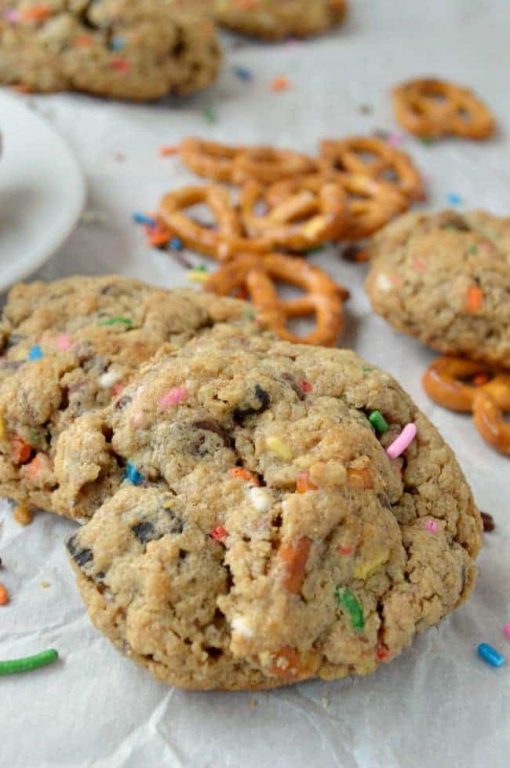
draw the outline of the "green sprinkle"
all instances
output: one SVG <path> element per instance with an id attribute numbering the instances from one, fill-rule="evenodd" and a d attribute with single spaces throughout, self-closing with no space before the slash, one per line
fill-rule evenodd
<path id="1" fill-rule="evenodd" d="M 194 268 L 196 270 L 194 271 L 208 272 L 208 270 L 206 266 L 204 265 L 199 265 Z"/>
<path id="2" fill-rule="evenodd" d="M 131 328 L 133 324 L 131 319 L 126 317 L 118 316 L 98 323 L 102 326 L 112 326 L 116 324 L 122 324 L 126 326 L 126 328 Z"/>
<path id="3" fill-rule="evenodd" d="M 244 318 L 250 320 L 254 320 L 256 317 L 256 313 L 252 310 L 245 310 L 244 314 L 243 315 Z"/>
<path id="4" fill-rule="evenodd" d="M 6 661 L 0 661 L 0 676 L 26 672 L 31 671 L 55 662 L 58 658 L 58 652 L 54 649 L 50 649 L 34 655 Z"/>
<path id="5" fill-rule="evenodd" d="M 204 118 L 205 118 L 208 123 L 212 124 L 216 122 L 217 120 L 216 115 L 212 107 L 206 107 L 203 111 Z"/>
<path id="6" fill-rule="evenodd" d="M 379 410 L 374 410 L 369 414 L 368 419 L 371 424 L 374 428 L 378 434 L 383 434 L 389 430 L 389 426 L 387 422 L 384 417 Z"/>
<path id="7" fill-rule="evenodd" d="M 374 369 L 371 367 L 364 366 L 360 369 L 364 372 L 370 372 Z"/>
<path id="8" fill-rule="evenodd" d="M 361 604 L 352 591 L 347 588 L 341 587 L 337 587 L 335 591 L 335 596 L 337 600 L 339 607 L 344 608 L 349 614 L 351 619 L 352 625 L 355 630 L 363 630 L 365 623 L 363 608 Z"/>
<path id="9" fill-rule="evenodd" d="M 426 146 L 429 146 L 435 143 L 435 141 L 433 138 L 427 137 L 420 137 L 419 139 L 420 143 L 421 143 Z"/>
<path id="10" fill-rule="evenodd" d="M 478 252 L 478 248 L 475 244 L 471 244 L 467 250 L 468 254 L 477 254 Z"/>

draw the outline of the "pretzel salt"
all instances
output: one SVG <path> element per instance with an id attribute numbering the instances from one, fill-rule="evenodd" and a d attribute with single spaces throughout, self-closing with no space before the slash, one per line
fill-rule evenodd
<path id="1" fill-rule="evenodd" d="M 245 229 L 250 237 L 262 237 L 271 241 L 274 247 L 292 251 L 298 251 L 315 247 L 340 236 L 345 226 L 347 211 L 347 198 L 342 186 L 326 182 L 312 190 L 296 181 L 292 185 L 292 190 L 288 196 L 272 206 L 266 199 L 265 194 L 266 188 L 258 182 L 252 181 L 246 183 L 240 192 L 240 204 L 241 216 Z M 263 203 L 266 210 L 262 213 L 258 213 L 256 208 Z"/>
<path id="2" fill-rule="evenodd" d="M 257 308 L 260 321 L 271 328 L 283 339 L 296 343 L 303 343 L 329 346 L 335 343 L 343 327 L 342 301 L 348 298 L 348 291 L 334 283 L 326 273 L 302 259 L 273 253 L 259 257 L 255 255 L 242 255 L 221 267 L 217 272 L 212 274 L 204 286 L 205 290 L 226 296 L 244 288 Z M 287 321 L 292 318 L 315 315 L 316 319 L 316 328 L 305 336 L 301 336 L 293 333 L 287 328 Z M 302 297 L 284 300 L 278 294 L 275 282 L 283 282 L 301 288 L 307 293 Z"/>
<path id="3" fill-rule="evenodd" d="M 408 154 L 375 137 L 352 136 L 339 140 L 323 140 L 320 145 L 320 167 L 324 172 L 337 171 L 345 173 L 361 174 L 392 185 L 411 200 L 419 200 L 424 198 L 424 188 L 421 176 Z"/>
<path id="4" fill-rule="evenodd" d="M 495 119 L 488 109 L 470 90 L 442 80 L 425 78 L 409 81 L 398 86 L 393 91 L 393 98 L 395 114 L 398 121 L 408 132 L 423 138 L 435 138 L 450 135 L 479 140 L 484 139 L 492 135 L 495 129 Z"/>

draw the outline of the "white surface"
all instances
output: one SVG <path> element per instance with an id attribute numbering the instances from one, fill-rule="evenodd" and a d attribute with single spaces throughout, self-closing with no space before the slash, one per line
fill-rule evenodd
<path id="1" fill-rule="evenodd" d="M 473 598 L 438 628 L 428 632 L 398 659 L 369 678 L 332 683 L 315 682 L 264 694 L 199 694 L 170 690 L 118 655 L 88 623 L 67 565 L 62 543 L 74 526 L 43 514 L 27 530 L 17 527 L 1 507 L 0 552 L 6 567 L 0 575 L 12 594 L 12 606 L 0 610 L 0 658 L 56 646 L 63 657 L 59 665 L 22 677 L 0 679 L 0 767 L 5 768 L 175 768 L 453 768 L 507 768 L 510 751 L 510 692 L 508 667 L 497 672 L 476 660 L 475 647 L 481 641 L 491 642 L 510 655 L 510 644 L 503 638 L 502 625 L 510 619 L 510 525 L 509 462 L 485 447 L 467 418 L 433 407 L 420 388 L 420 374 L 433 355 L 412 339 L 397 334 L 370 311 L 362 286 L 364 267 L 344 263 L 330 250 L 316 259 L 353 290 L 344 343 L 395 374 L 455 448 L 481 508 L 495 515 L 498 530 L 489 536 L 479 561 L 480 575 Z M 147 107 L 102 102 L 71 95 L 31 99 L 73 145 L 87 174 L 90 192 L 89 209 L 103 213 L 105 223 L 83 224 L 40 274 L 48 279 L 78 271 L 92 273 L 116 270 L 167 286 L 185 282 L 185 272 L 163 253 L 148 250 L 129 216 L 134 209 L 151 210 L 162 192 L 191 178 L 174 158 L 160 159 L 157 148 L 192 133 L 233 141 L 266 141 L 312 151 L 320 137 L 369 132 L 376 128 L 395 129 L 387 96 L 390 85 L 415 74 L 433 73 L 471 84 L 495 110 L 502 130 L 497 139 L 482 145 L 453 141 L 425 147 L 411 138 L 404 142 L 429 179 L 430 207 L 445 206 L 447 192 L 459 192 L 466 207 L 485 206 L 504 213 L 510 207 L 510 103 L 506 89 L 510 11 L 507 0 L 433 0 L 403 3 L 396 0 L 351 0 L 353 12 L 346 28 L 312 43 L 274 47 L 252 45 L 229 51 L 220 83 L 205 95 L 178 104 Z M 277 74 L 288 74 L 294 85 L 286 94 L 272 94 L 267 84 Z M 255 81 L 247 85 L 231 74 L 233 64 L 252 68 Z M 219 121 L 210 127 L 201 114 L 205 106 L 213 106 Z M 366 102 L 375 108 L 372 115 L 362 115 L 358 107 Z"/>
<path id="2" fill-rule="evenodd" d="M 0 160 L 0 290 L 25 277 L 36 269 L 60 247 L 73 229 L 83 208 L 85 196 L 85 183 L 77 163 L 65 143 L 46 121 L 24 106 L 21 100 L 2 92 L 0 96 L 0 128 L 3 150 Z"/>

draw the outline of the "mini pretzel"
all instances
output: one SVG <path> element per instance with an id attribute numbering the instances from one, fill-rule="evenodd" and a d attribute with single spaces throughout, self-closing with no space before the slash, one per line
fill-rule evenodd
<path id="1" fill-rule="evenodd" d="M 259 312 L 260 321 L 274 330 L 281 338 L 291 342 L 330 346 L 334 344 L 343 327 L 342 301 L 348 298 L 348 293 L 345 288 L 334 283 L 328 275 L 316 267 L 309 264 L 304 260 L 278 254 L 270 254 L 259 257 L 247 254 L 238 257 L 233 261 L 223 266 L 209 278 L 204 287 L 208 291 L 227 296 L 239 290 L 245 289 Z M 305 336 L 296 335 L 287 328 L 287 321 L 291 318 L 313 315 L 316 317 L 316 328 Z M 307 293 L 301 298 L 284 300 L 279 296 L 275 285 L 275 281 L 284 282 L 301 288 Z"/>
<path id="2" fill-rule="evenodd" d="M 394 109 L 398 122 L 411 133 L 420 137 L 429 138 L 451 135 L 480 140 L 492 135 L 495 128 L 495 121 L 490 111 L 471 91 L 448 82 L 435 79 L 418 79 L 404 83 L 393 90 Z"/>
<path id="3" fill-rule="evenodd" d="M 262 239 L 247 239 L 243 237 L 242 226 L 237 210 L 231 205 L 229 190 L 216 185 L 185 187 L 167 194 L 160 203 L 159 215 L 166 225 L 187 247 L 222 261 L 230 258 L 237 252 L 260 253 L 270 251 L 270 242 Z M 185 210 L 200 204 L 208 206 L 213 213 L 217 222 L 217 228 L 210 228 L 186 214 Z"/>
<path id="4" fill-rule="evenodd" d="M 488 394 L 497 406 L 505 410 L 510 408 L 510 373 L 495 373 L 488 365 L 458 358 L 440 357 L 431 364 L 425 373 L 422 380 L 425 391 L 433 401 L 446 408 L 460 412 L 470 412 L 473 408 L 475 397 L 481 392 Z M 477 386 L 471 383 L 478 374 L 485 374 L 488 378 L 487 382 Z"/>
<path id="5" fill-rule="evenodd" d="M 391 146 L 386 142 L 374 137 L 363 137 L 354 136 L 341 140 L 325 140 L 320 143 L 320 167 L 324 172 L 337 171 L 365 175 L 383 182 L 390 184 L 411 200 L 417 200 L 425 198 L 422 179 L 417 169 L 414 165 L 409 155 Z"/>
<path id="6" fill-rule="evenodd" d="M 258 182 L 246 182 L 240 193 L 240 207 L 243 224 L 249 236 L 268 238 L 275 247 L 296 251 L 313 248 L 339 236 L 344 228 L 347 212 L 347 200 L 344 190 L 339 185 L 325 182 L 314 190 L 307 189 L 305 185 L 300 188 L 299 180 L 294 183 L 292 193 L 284 200 L 272 206 L 265 201 L 265 188 Z M 266 210 L 265 214 L 257 214 L 255 210 L 262 200 L 265 204 Z"/>
<path id="7" fill-rule="evenodd" d="M 482 436 L 490 445 L 503 454 L 510 455 L 510 423 L 505 422 L 504 413 L 510 411 L 510 405 L 503 407 L 498 405 L 494 397 L 486 391 L 480 391 L 475 395 L 473 403 L 473 416 L 475 424 L 479 432 Z"/>
<path id="8" fill-rule="evenodd" d="M 186 138 L 181 143 L 180 152 L 183 162 L 193 171 L 199 175 L 217 181 L 235 184 L 240 184 L 249 180 L 255 180 L 265 183 L 271 183 L 283 178 L 314 171 L 315 163 L 307 156 L 293 151 L 260 146 L 248 147 L 240 146 L 236 147 L 194 138 Z"/>
<path id="9" fill-rule="evenodd" d="M 316 192 L 325 182 L 334 183 L 341 187 L 347 196 L 347 219 L 341 234 L 341 240 L 357 240 L 366 238 L 385 225 L 388 221 L 407 207 L 407 199 L 390 184 L 359 174 L 346 174 L 332 172 L 328 174 L 314 174 L 294 179 L 285 180 L 271 186 L 267 193 L 267 201 L 274 206 L 291 195 L 299 188 Z"/>

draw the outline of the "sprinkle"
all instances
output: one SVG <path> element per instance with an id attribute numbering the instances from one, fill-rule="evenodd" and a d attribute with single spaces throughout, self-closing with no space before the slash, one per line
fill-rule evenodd
<path id="1" fill-rule="evenodd" d="M 169 242 L 171 238 L 171 234 L 169 230 L 163 225 L 157 222 L 155 227 L 147 227 L 147 231 L 148 239 L 149 244 L 154 247 L 159 248 L 165 247 Z"/>
<path id="2" fill-rule="evenodd" d="M 466 298 L 466 303 L 467 309 L 469 313 L 475 313 L 481 308 L 483 301 L 483 292 L 479 286 L 473 285 L 468 288 Z"/>
<path id="3" fill-rule="evenodd" d="M 344 556 L 348 556 L 352 554 L 353 550 L 352 546 L 347 545 L 343 545 L 339 547 L 338 547 L 337 551 L 342 555 Z"/>
<path id="4" fill-rule="evenodd" d="M 123 49 L 125 46 L 125 40 L 122 38 L 118 36 L 114 36 L 111 40 L 110 45 L 110 49 L 115 51 L 119 51 Z"/>
<path id="5" fill-rule="evenodd" d="M 163 157 L 167 157 L 172 156 L 180 152 L 180 145 L 163 145 L 159 150 L 159 154 Z"/>
<path id="6" fill-rule="evenodd" d="M 428 137 L 420 137 L 418 140 L 425 146 L 430 146 L 434 144 L 435 142 L 436 141 L 432 138 Z"/>
<path id="7" fill-rule="evenodd" d="M 99 378 L 99 383 L 100 387 L 106 389 L 111 387 L 121 378 L 121 372 L 112 370 L 102 374 Z"/>
<path id="8" fill-rule="evenodd" d="M 232 70 L 236 77 L 243 81 L 248 82 L 253 80 L 253 76 L 252 72 L 248 69 L 242 66 L 234 66 Z"/>
<path id="9" fill-rule="evenodd" d="M 462 199 L 460 195 L 459 194 L 454 192 L 449 192 L 446 197 L 446 200 L 449 205 L 456 206 L 460 205 L 462 203 Z"/>
<path id="10" fill-rule="evenodd" d="M 177 251 L 181 251 L 185 248 L 181 239 L 177 237 L 175 237 L 171 239 L 169 244 L 172 249 Z"/>
<path id="11" fill-rule="evenodd" d="M 389 658 L 389 650 L 384 645 L 380 644 L 378 644 L 376 650 L 376 656 L 379 660 L 384 661 Z"/>
<path id="12" fill-rule="evenodd" d="M 390 445 L 386 450 L 387 455 L 392 459 L 396 459 L 398 457 L 408 448 L 415 438 L 417 433 L 417 428 L 414 422 L 406 425 L 398 437 Z"/>
<path id="13" fill-rule="evenodd" d="M 209 279 L 209 275 L 206 273 L 197 269 L 193 269 L 188 271 L 186 276 L 188 280 L 195 282 L 204 283 Z"/>
<path id="14" fill-rule="evenodd" d="M 377 434 L 383 434 L 389 430 L 389 426 L 387 422 L 382 414 L 379 410 L 374 410 L 369 414 L 368 419 L 371 424 L 374 428 Z"/>
<path id="15" fill-rule="evenodd" d="M 33 520 L 33 513 L 27 505 L 23 504 L 20 504 L 16 506 L 13 516 L 15 521 L 20 525 L 25 527 L 31 524 Z"/>
<path id="16" fill-rule="evenodd" d="M 183 386 L 179 386 L 172 389 L 160 398 L 159 405 L 164 408 L 170 406 L 174 406 L 179 404 L 185 401 L 189 397 L 189 392 L 187 388 Z"/>
<path id="17" fill-rule="evenodd" d="M 131 67 L 130 62 L 125 59 L 115 59 L 110 62 L 110 67 L 115 70 L 119 72 L 123 72 L 125 73 L 129 71 Z"/>
<path id="18" fill-rule="evenodd" d="M 300 494 L 304 493 L 308 491 L 314 491 L 318 490 L 318 486 L 314 482 L 310 480 L 309 471 L 305 470 L 298 473 L 296 479 L 296 492 Z"/>
<path id="19" fill-rule="evenodd" d="M 0 606 L 4 606 L 8 604 L 10 600 L 8 592 L 4 585 L 0 582 Z"/>
<path id="20" fill-rule="evenodd" d="M 421 272 L 425 271 L 425 270 L 427 266 L 426 262 L 423 259 L 417 258 L 412 261 L 412 266 L 416 271 Z"/>
<path id="21" fill-rule="evenodd" d="M 495 530 L 495 522 L 493 516 L 485 512 L 481 512 L 481 515 L 483 524 L 483 528 L 484 532 L 491 532 Z"/>
<path id="22" fill-rule="evenodd" d="M 123 316 L 117 316 L 104 321 L 102 321 L 98 324 L 101 326 L 111 326 L 119 324 L 126 326 L 126 330 L 132 327 L 133 323 L 131 319 Z"/>
<path id="23" fill-rule="evenodd" d="M 478 656 L 489 665 L 495 668 L 499 668 L 505 664 L 505 657 L 491 645 L 487 643 L 482 643 L 478 645 L 477 650 Z"/>
<path id="24" fill-rule="evenodd" d="M 30 444 L 18 435 L 14 435 L 11 440 L 12 457 L 15 464 L 24 464 L 29 460 L 32 450 Z"/>
<path id="25" fill-rule="evenodd" d="M 360 602 L 349 588 L 337 587 L 335 591 L 335 596 L 339 606 L 345 608 L 350 615 L 352 626 L 355 630 L 360 630 L 364 628 L 365 622 L 363 608 Z"/>
<path id="26" fill-rule="evenodd" d="M 366 561 L 359 561 L 353 569 L 353 577 L 356 579 L 365 580 L 375 572 L 388 561 L 389 555 L 389 551 L 385 550 L 374 559 Z"/>
<path id="27" fill-rule="evenodd" d="M 275 436 L 270 436 L 266 438 L 266 444 L 269 450 L 278 458 L 282 460 L 288 460 L 292 459 L 293 455 L 291 448 L 286 444 L 279 438 Z"/>
<path id="28" fill-rule="evenodd" d="M 64 351 L 70 349 L 72 345 L 72 339 L 70 335 L 65 334 L 61 334 L 56 337 L 55 342 L 55 346 L 60 350 Z"/>
<path id="29" fill-rule="evenodd" d="M 37 6 L 33 6 L 25 9 L 21 11 L 21 18 L 26 21 L 32 21 L 43 20 L 47 18 L 51 15 L 51 9 L 46 5 L 41 5 Z"/>
<path id="30" fill-rule="evenodd" d="M 27 358 L 30 361 L 37 361 L 42 359 L 44 355 L 42 349 L 39 345 L 35 345 L 30 348 Z"/>
<path id="31" fill-rule="evenodd" d="M 53 648 L 32 656 L 10 660 L 0 661 L 0 676 L 31 671 L 55 662 L 58 658 L 58 652 Z"/>
<path id="32" fill-rule="evenodd" d="M 128 462 L 126 467 L 125 478 L 130 481 L 134 485 L 136 486 L 141 485 L 144 479 L 143 476 L 135 466 L 135 465 L 130 462 Z"/>
<path id="33" fill-rule="evenodd" d="M 51 463 L 47 455 L 41 452 L 39 452 L 26 466 L 26 474 L 29 479 L 34 480 L 43 472 L 51 469 Z M 30 523 L 32 520 L 32 516 L 29 509 L 24 504 L 22 507 L 24 513 L 26 511 L 30 516 Z M 19 517 L 20 516 L 19 509 L 19 505 L 16 509 L 15 517 L 19 523 L 20 522 Z M 27 524 L 23 522 L 22 524 Z"/>
<path id="34" fill-rule="evenodd" d="M 211 124 L 215 123 L 217 120 L 216 115 L 212 107 L 206 107 L 203 111 L 203 115 L 206 121 Z"/>
<path id="35" fill-rule="evenodd" d="M 8 9 L 3 12 L 3 16 L 8 22 L 15 23 L 21 20 L 21 16 L 20 12 L 14 9 Z"/>
<path id="36" fill-rule="evenodd" d="M 270 89 L 274 92 L 281 92 L 290 89 L 290 82 L 289 78 L 283 75 L 281 75 L 276 77 L 271 81 L 270 85 Z"/>
<path id="37" fill-rule="evenodd" d="M 397 147 L 403 143 L 405 138 L 403 134 L 397 132 L 393 132 L 388 135 L 387 141 L 390 146 Z"/>
<path id="38" fill-rule="evenodd" d="M 91 35 L 77 35 L 73 41 L 73 45 L 78 48 L 83 48 L 90 47 L 93 41 Z"/>
<path id="39" fill-rule="evenodd" d="M 267 512 L 273 505 L 273 500 L 269 493 L 262 488 L 254 486 L 248 488 L 247 493 L 250 499 L 250 501 L 255 510 L 261 512 Z"/>
<path id="40" fill-rule="evenodd" d="M 304 392 L 306 393 L 310 393 L 313 389 L 313 385 L 308 381 L 304 379 L 300 379 L 297 383 L 298 383 L 298 387 Z"/>
<path id="41" fill-rule="evenodd" d="M 431 519 L 430 519 L 425 522 L 424 529 L 432 533 L 437 533 L 439 529 L 439 527 L 436 521 Z"/>
<path id="42" fill-rule="evenodd" d="M 504 625 L 504 633 L 507 639 L 510 640 L 510 623 L 508 623 Z"/>
<path id="43" fill-rule="evenodd" d="M 155 218 L 149 216 L 143 213 L 139 212 L 134 212 L 132 215 L 132 220 L 136 223 L 141 224 L 145 224 L 151 227 L 156 227 L 158 223 Z"/>
<path id="44" fill-rule="evenodd" d="M 241 467 L 234 467 L 229 470 L 229 474 L 233 476 L 234 478 L 241 479 L 254 485 L 260 485 L 259 480 L 255 474 L 245 468 Z"/>
<path id="45" fill-rule="evenodd" d="M 478 253 L 478 247 L 474 244 L 472 244 L 468 247 L 467 252 L 468 254 L 472 254 L 474 255 Z"/>
<path id="46" fill-rule="evenodd" d="M 221 541 L 227 537 L 228 533 L 226 529 L 222 526 L 218 525 L 211 531 L 210 535 L 214 540 Z"/>

